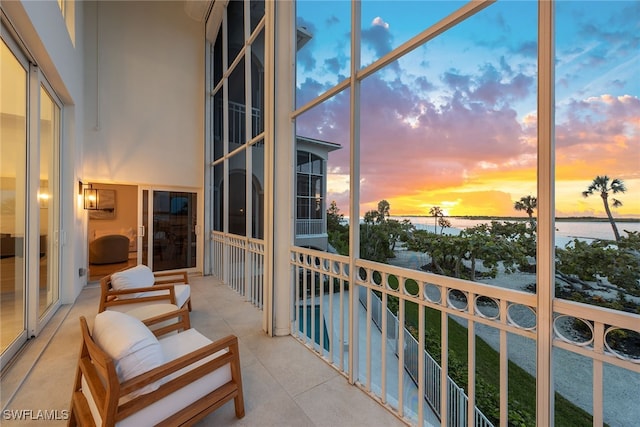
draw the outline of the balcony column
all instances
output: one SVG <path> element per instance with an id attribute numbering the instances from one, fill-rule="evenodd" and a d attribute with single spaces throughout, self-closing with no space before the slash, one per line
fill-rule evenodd
<path id="1" fill-rule="evenodd" d="M 554 142 L 554 83 L 555 59 L 554 44 L 554 11 L 555 3 L 551 1 L 539 1 L 538 13 L 538 132 L 538 206 L 537 233 L 538 237 L 537 250 L 537 288 L 538 310 L 536 377 L 537 406 L 536 415 L 537 425 L 554 426 L 554 405 L 553 362 L 552 358 L 553 350 L 553 302 L 555 294 L 555 264 L 554 221 L 555 203 L 554 185 L 555 181 Z M 602 420 L 598 423 L 594 417 L 594 425 L 600 425 Z"/>
<path id="2" fill-rule="evenodd" d="M 273 267 L 273 284 L 267 292 L 271 292 L 271 299 L 266 300 L 271 303 L 271 326 L 268 332 L 274 336 L 289 335 L 291 331 L 291 313 L 292 275 L 290 263 L 290 251 L 293 241 L 295 222 L 293 196 L 294 185 L 295 135 L 294 127 L 290 114 L 294 107 L 294 87 L 292 83 L 295 78 L 295 51 L 291 48 L 295 43 L 294 7 L 293 2 L 267 2 L 275 11 L 272 29 L 274 33 L 273 68 L 273 78 L 265 78 L 267 82 L 274 82 L 273 90 L 269 91 L 273 96 L 266 103 L 275 114 L 273 118 L 274 127 L 271 159 L 269 172 L 273 178 L 272 192 L 269 196 L 273 209 L 266 209 L 272 213 L 271 218 L 267 218 L 272 245 L 266 250 L 272 254 L 271 260 Z"/>

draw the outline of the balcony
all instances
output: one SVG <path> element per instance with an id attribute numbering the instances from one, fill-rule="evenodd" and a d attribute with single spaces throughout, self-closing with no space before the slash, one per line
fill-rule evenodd
<path id="1" fill-rule="evenodd" d="M 239 337 L 246 412 L 246 416 L 240 420 L 235 419 L 232 401 L 201 421 L 198 425 L 296 425 L 370 425 L 403 426 L 402 422 L 360 390 L 349 385 L 346 378 L 321 360 L 290 336 L 270 338 L 261 329 L 262 313 L 236 292 L 216 279 L 209 277 L 191 277 L 194 308 L 191 317 L 193 326 L 212 340 L 232 333 Z M 73 305 L 62 307 L 40 336 L 29 343 L 18 360 L 2 375 L 2 410 L 54 410 L 62 418 L 62 411 L 68 409 L 80 344 L 79 316 L 84 315 L 91 322 L 96 313 L 100 289 L 95 285 L 88 285 Z M 2 425 L 28 425 L 28 422 L 2 420 Z M 56 420 L 42 425 L 60 426 L 66 425 L 66 420 Z"/>
<path id="2" fill-rule="evenodd" d="M 326 235 L 326 219 L 308 219 L 296 219 L 296 236 Z"/>

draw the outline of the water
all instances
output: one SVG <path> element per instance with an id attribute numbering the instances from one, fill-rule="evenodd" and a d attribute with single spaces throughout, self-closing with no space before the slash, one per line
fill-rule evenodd
<path id="1" fill-rule="evenodd" d="M 564 247 L 565 244 L 575 238 L 588 241 L 595 239 L 602 239 L 615 240 L 612 228 L 608 221 L 556 221 L 555 225 L 556 229 L 555 239 L 556 241 L 556 246 Z M 490 223 L 491 219 L 475 219 L 447 217 L 452 226 L 444 228 L 443 233 L 448 234 L 457 235 L 461 230 L 473 227 L 481 224 Z M 434 231 L 435 221 L 433 217 L 392 217 L 399 220 L 408 219 L 416 228 L 430 231 Z M 621 236 L 626 236 L 625 230 L 633 232 L 640 232 L 640 219 L 636 222 L 620 222 L 616 223 L 618 229 Z M 440 233 L 440 226 L 436 229 Z"/>

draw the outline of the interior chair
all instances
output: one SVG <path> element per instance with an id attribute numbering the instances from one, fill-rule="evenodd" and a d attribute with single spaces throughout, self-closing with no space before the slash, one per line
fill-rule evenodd
<path id="1" fill-rule="evenodd" d="M 109 264 L 126 262 L 128 260 L 130 241 L 126 235 L 107 235 L 99 237 L 89 243 L 89 264 Z"/>
<path id="2" fill-rule="evenodd" d="M 187 271 L 171 272 L 152 272 L 150 268 L 141 264 L 134 267 L 119 271 L 103 277 L 100 282 L 101 288 L 101 294 L 98 312 L 102 312 L 109 309 L 124 312 L 128 312 L 146 305 L 155 304 L 172 304 L 180 308 L 187 307 L 191 312 L 190 288 Z M 160 312 L 173 311 L 171 310 L 160 310 Z"/>
<path id="3" fill-rule="evenodd" d="M 184 309 L 154 317 L 143 322 L 125 313 L 114 311 L 105 311 L 96 316 L 91 334 L 85 317 L 80 318 L 82 342 L 73 391 L 68 426 L 145 426 L 149 425 L 170 426 L 191 425 L 233 399 L 236 418 L 244 417 L 244 405 L 239 354 L 237 337 L 231 335 L 213 342 L 190 327 L 188 310 Z M 147 326 L 168 321 L 172 323 L 152 332 Z"/>

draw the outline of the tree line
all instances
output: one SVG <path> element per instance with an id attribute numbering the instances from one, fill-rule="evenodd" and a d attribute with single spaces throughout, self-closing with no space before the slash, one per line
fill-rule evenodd
<path id="1" fill-rule="evenodd" d="M 430 213 L 434 218 L 434 232 L 418 229 L 407 219 L 401 221 L 390 217 L 391 208 L 388 201 L 382 200 L 378 203 L 377 210 L 366 212 L 360 225 L 360 258 L 384 263 L 395 256 L 394 251 L 401 241 L 409 250 L 426 254 L 431 261 L 421 269 L 439 274 L 471 280 L 483 278 L 495 278 L 500 268 L 506 273 L 524 272 L 533 274 L 536 269 L 536 224 L 534 213 L 537 208 L 537 197 L 528 195 L 515 202 L 514 210 L 527 212 L 528 221 L 492 221 L 462 230 L 458 235 L 444 234 L 443 230 L 451 225 L 438 206 L 431 207 Z M 612 308 L 640 312 L 640 307 L 625 300 L 624 292 L 633 295 L 640 295 L 640 233 L 625 230 L 626 236 L 619 234 L 609 206 L 609 195 L 627 191 L 624 183 L 618 179 L 611 180 L 606 176 L 597 176 L 582 195 L 587 197 L 598 193 L 602 199 L 608 218 L 614 232 L 615 241 L 596 239 L 590 242 L 575 239 L 566 244 L 564 248 L 556 248 L 556 290 L 565 298 L 584 301 L 584 294 L 596 284 L 620 291 L 619 300 Z M 330 244 L 341 254 L 349 255 L 349 227 L 334 200 L 327 211 L 327 226 Z M 622 202 L 612 198 L 614 207 L 622 206 Z"/>

